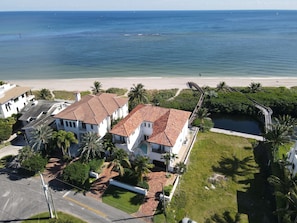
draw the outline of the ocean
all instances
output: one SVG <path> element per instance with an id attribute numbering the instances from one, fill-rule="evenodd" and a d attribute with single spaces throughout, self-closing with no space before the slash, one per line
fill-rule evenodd
<path id="1" fill-rule="evenodd" d="M 140 11 L 60 12 L 0 12 L 0 80 L 78 78 L 115 77 L 177 77 L 181 76 L 224 77 L 296 77 L 297 71 L 297 11 Z"/>

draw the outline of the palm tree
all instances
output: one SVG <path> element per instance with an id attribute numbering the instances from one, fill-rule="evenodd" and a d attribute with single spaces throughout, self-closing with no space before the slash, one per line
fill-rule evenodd
<path id="1" fill-rule="evenodd" d="M 143 182 L 143 175 L 145 175 L 149 173 L 154 166 L 154 164 L 150 163 L 150 159 L 148 157 L 142 156 L 137 156 L 135 160 L 134 159 L 135 171 L 136 173 L 140 182 Z"/>
<path id="2" fill-rule="evenodd" d="M 273 159 L 274 162 L 276 162 L 278 158 L 278 154 L 279 146 L 280 146 L 290 141 L 290 137 L 288 137 L 288 128 L 285 126 L 276 123 L 271 126 L 271 128 L 264 136 L 266 140 L 266 142 L 271 144 L 271 155 Z"/>
<path id="3" fill-rule="evenodd" d="M 249 90 L 251 93 L 255 93 L 261 91 L 262 90 L 262 86 L 261 83 L 257 83 L 253 82 L 249 85 Z"/>
<path id="4" fill-rule="evenodd" d="M 92 159 L 99 158 L 101 158 L 101 152 L 104 152 L 103 146 L 102 142 L 97 134 L 93 132 L 88 132 L 83 136 L 80 148 L 80 156 L 83 161 L 88 162 Z"/>
<path id="5" fill-rule="evenodd" d="M 40 98 L 46 100 L 48 100 L 52 98 L 52 95 L 49 89 L 44 88 L 40 90 L 39 95 Z"/>
<path id="6" fill-rule="evenodd" d="M 92 91 L 93 94 L 97 94 L 100 93 L 102 86 L 101 82 L 97 81 L 96 80 L 93 84 Z"/>
<path id="7" fill-rule="evenodd" d="M 289 115 L 282 115 L 284 116 L 279 116 L 274 118 L 274 123 L 281 125 L 287 128 L 289 134 L 292 135 L 293 135 L 295 127 L 297 124 L 297 119 L 294 118 Z"/>
<path id="8" fill-rule="evenodd" d="M 174 168 L 174 169 L 179 176 L 180 174 L 180 176 L 186 172 L 187 168 L 186 164 L 184 162 L 180 162 L 176 164 Z"/>
<path id="9" fill-rule="evenodd" d="M 172 153 L 168 152 L 164 154 L 163 153 L 162 159 L 166 160 L 165 161 L 166 171 L 166 176 L 168 172 L 168 168 L 171 162 L 172 161 L 173 161 L 178 158 L 177 155 L 177 154 Z"/>
<path id="10" fill-rule="evenodd" d="M 145 89 L 143 84 L 140 83 L 136 85 L 134 83 L 133 86 L 128 93 L 129 101 L 131 108 L 133 108 L 137 105 L 141 103 L 146 103 L 148 102 L 147 93 Z"/>
<path id="11" fill-rule="evenodd" d="M 33 150 L 34 149 L 36 151 L 42 151 L 42 150 L 46 151 L 47 149 L 47 145 L 52 137 L 53 131 L 54 130 L 50 127 L 46 125 L 39 125 L 34 129 L 32 130 L 30 144 Z"/>
<path id="12" fill-rule="evenodd" d="M 124 170 L 125 167 L 131 167 L 131 166 L 128 155 L 124 150 L 116 148 L 113 153 L 112 156 L 112 160 L 109 164 L 108 167 L 112 167 L 112 169 L 120 174 L 120 176 L 123 176 L 125 171 Z"/>
<path id="13" fill-rule="evenodd" d="M 226 91 L 228 88 L 227 84 L 223 81 L 219 83 L 216 88 L 217 91 Z"/>
<path id="14" fill-rule="evenodd" d="M 70 150 L 71 149 L 69 149 L 72 143 L 78 144 L 78 141 L 75 136 L 74 133 L 70 132 L 67 132 L 63 130 L 59 130 L 58 132 L 54 132 L 53 135 L 53 139 L 55 140 L 58 147 L 59 148 L 61 149 L 63 156 L 65 156 L 67 152 L 68 154 L 68 156 L 71 157 Z"/>

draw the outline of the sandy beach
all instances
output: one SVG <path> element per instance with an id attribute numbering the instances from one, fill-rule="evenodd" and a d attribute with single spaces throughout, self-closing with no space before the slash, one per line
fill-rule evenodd
<path id="1" fill-rule="evenodd" d="M 297 85 L 297 78 L 260 78 L 256 78 L 223 77 L 225 78 L 219 77 L 215 78 L 199 77 L 196 78 L 190 77 L 134 77 L 128 78 L 126 77 L 124 78 L 95 78 L 73 79 L 63 79 L 29 80 L 5 80 L 8 82 L 16 84 L 20 86 L 25 86 L 32 87 L 32 90 L 38 90 L 44 88 L 52 90 L 82 91 L 90 90 L 93 85 L 94 81 L 98 81 L 102 83 L 102 88 L 106 90 L 107 89 L 112 87 L 119 88 L 124 88 L 129 89 L 135 84 L 142 83 L 146 89 L 172 89 L 174 88 L 183 89 L 187 88 L 187 82 L 194 82 L 203 88 L 203 86 L 216 87 L 220 82 L 224 81 L 228 86 L 237 87 L 244 87 L 248 86 L 253 82 L 257 83 L 261 83 L 263 87 L 285 87 L 289 88 Z"/>

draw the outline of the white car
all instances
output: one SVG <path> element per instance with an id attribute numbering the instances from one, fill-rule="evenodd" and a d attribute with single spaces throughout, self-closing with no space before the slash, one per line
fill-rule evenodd
<path id="1" fill-rule="evenodd" d="M 185 217 L 183 218 L 181 223 L 198 223 L 196 221 L 189 219 L 191 218 Z"/>

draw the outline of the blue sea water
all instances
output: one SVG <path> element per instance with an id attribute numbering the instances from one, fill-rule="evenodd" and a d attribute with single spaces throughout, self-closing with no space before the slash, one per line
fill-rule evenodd
<path id="1" fill-rule="evenodd" d="M 296 77 L 297 71 L 297 11 L 155 11 L 115 12 L 106 11 L 102 12 L 0 12 L 0 80 L 27 79 L 86 78 L 90 77 L 177 76 L 187 76 L 220 77 L 224 76 L 245 77 Z"/>

